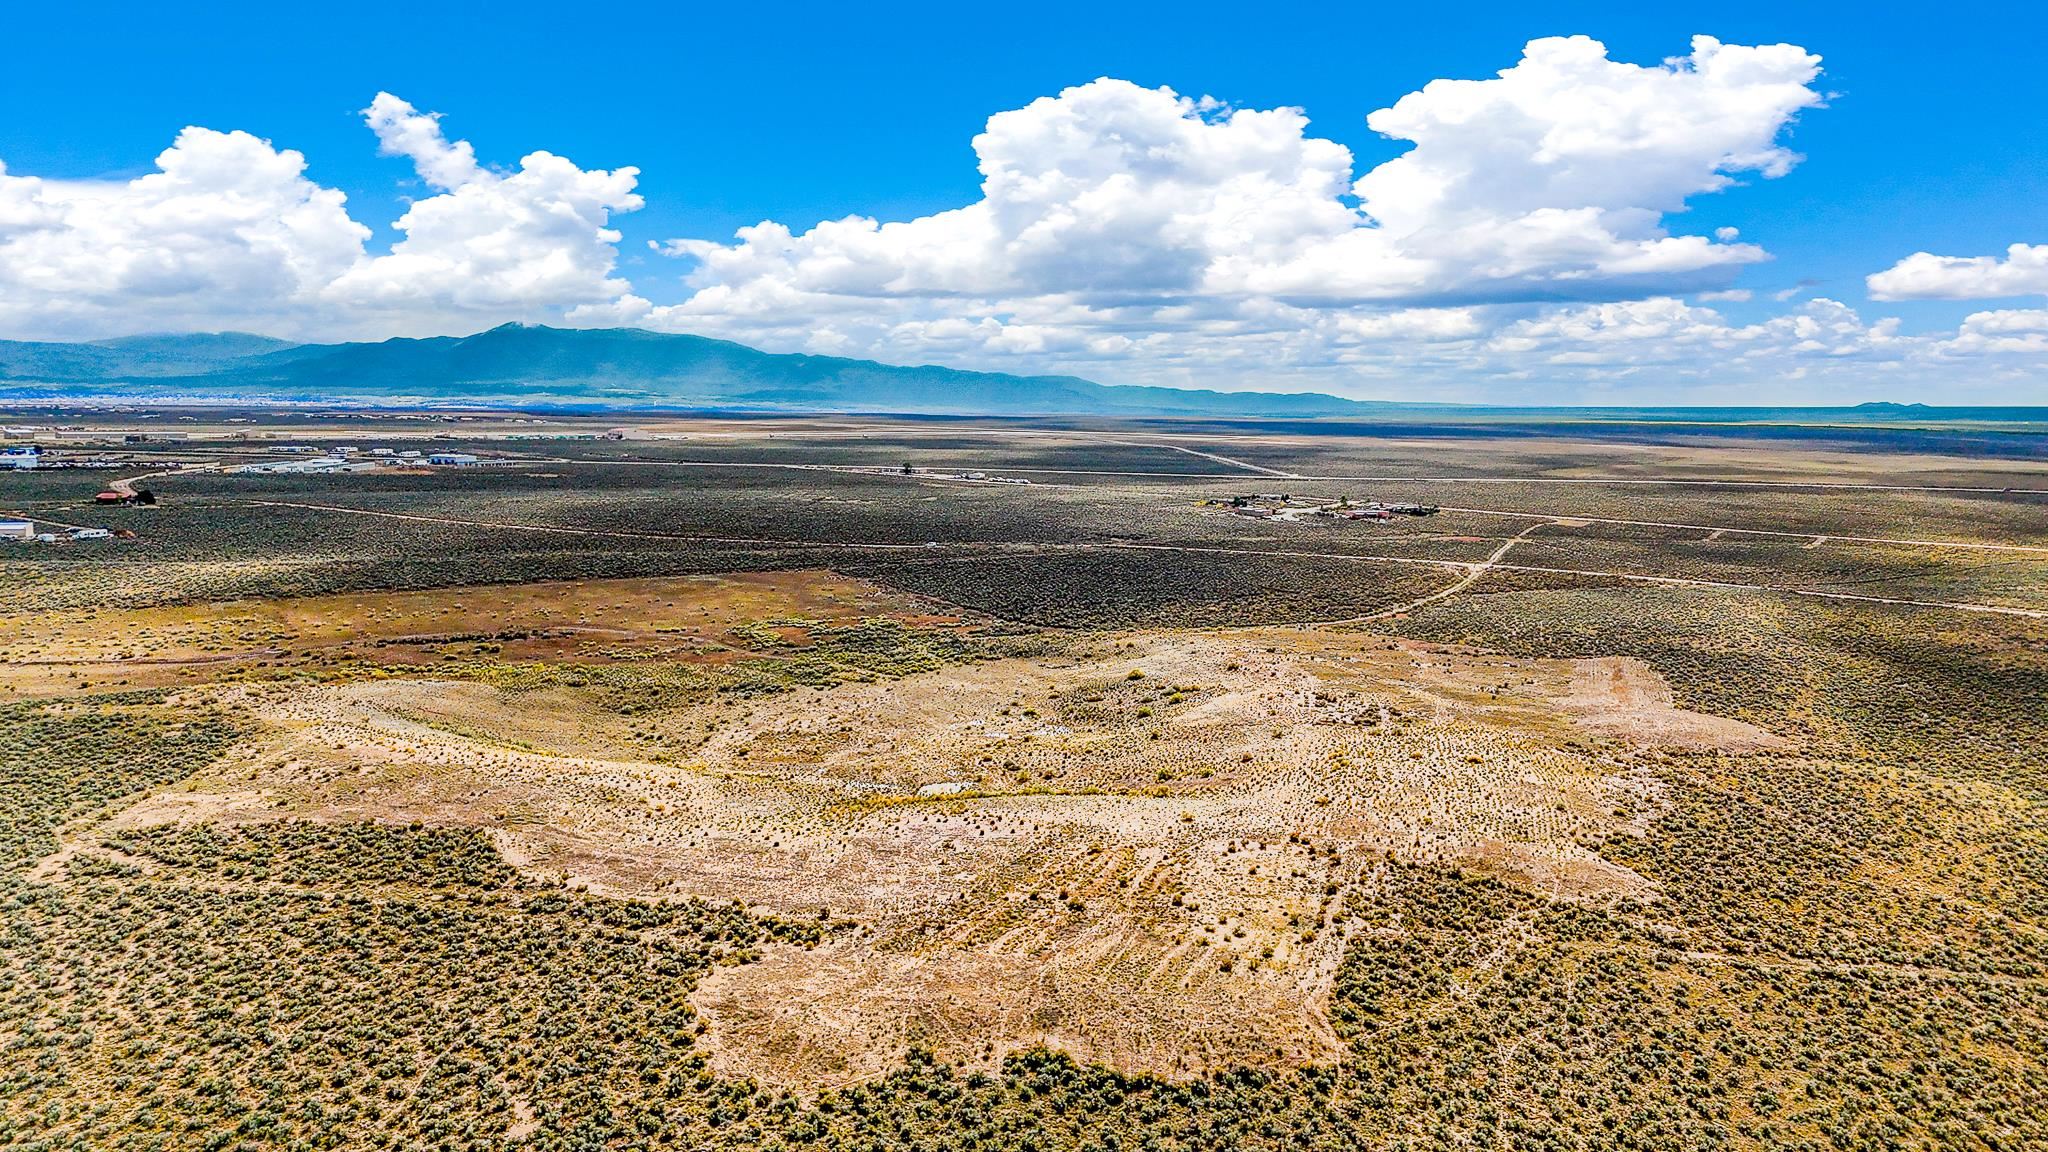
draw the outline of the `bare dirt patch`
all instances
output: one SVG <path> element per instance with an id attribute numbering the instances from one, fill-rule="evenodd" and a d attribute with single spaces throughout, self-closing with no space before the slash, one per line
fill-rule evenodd
<path id="1" fill-rule="evenodd" d="M 1291 1066 L 1335 1055 L 1325 1004 L 1348 931 L 1343 902 L 1389 858 L 1448 862 L 1505 876 L 1561 899 L 1645 893 L 1642 878 L 1599 857 L 1599 840 L 1626 829 L 1650 798 L 1630 745 L 1698 728 L 1628 664 L 1614 693 L 1639 721 L 1611 745 L 1589 745 L 1582 666 L 1310 630 L 1145 634 L 1073 640 L 1057 654 L 962 665 L 908 677 L 621 713 L 581 688 L 502 689 L 478 682 L 396 679 L 221 686 L 264 721 L 264 731 L 184 792 L 163 792 L 117 818 L 122 825 L 170 820 L 371 819 L 485 827 L 523 870 L 611 894 L 738 900 L 788 916 L 824 916 L 861 925 L 814 950 L 785 950 L 709 977 L 696 994 L 716 1067 L 777 1084 L 813 1086 L 854 1081 L 891 1066 L 912 1043 L 969 1066 L 1039 1042 L 1130 1070 L 1182 1077 L 1228 1065 Z M 849 595 L 846 611 L 868 613 L 878 600 Z M 731 614 L 769 602 L 756 592 Z"/>
<path id="2" fill-rule="evenodd" d="M 1734 718 L 1714 716 L 1676 708 L 1669 685 L 1648 665 L 1632 657 L 1601 657 L 1574 660 L 1569 693 L 1559 699 L 1560 705 L 1588 728 L 1642 744 L 1741 752 L 1773 751 L 1788 747 L 1788 741 L 1760 727 Z"/>

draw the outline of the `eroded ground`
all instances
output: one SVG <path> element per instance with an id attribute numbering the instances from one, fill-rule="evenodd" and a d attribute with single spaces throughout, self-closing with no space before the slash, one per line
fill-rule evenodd
<path id="1" fill-rule="evenodd" d="M 226 627 L 300 653 L 343 647 L 363 659 L 280 680 L 238 678 L 199 689 L 248 708 L 260 732 L 209 773 L 118 813 L 102 832 L 173 821 L 382 820 L 487 828 L 519 868 L 607 893 L 726 899 L 841 926 L 821 947 L 771 947 L 760 962 L 717 970 L 694 993 L 719 1070 L 805 1088 L 862 1079 L 894 1066 L 913 1043 L 970 1067 L 1038 1042 L 1127 1069 L 1182 1077 L 1229 1065 L 1280 1066 L 1335 1057 L 1326 997 L 1352 930 L 1343 903 L 1393 860 L 1455 862 L 1564 899 L 1647 894 L 1645 881 L 1597 854 L 1606 836 L 1638 832 L 1661 801 L 1640 760 L 1659 745 L 1758 751 L 1778 742 L 1750 725 L 1678 711 L 1658 677 L 1637 661 L 1516 659 L 1353 632 L 1280 629 L 1039 637 L 1031 654 L 941 660 L 909 675 L 827 675 L 813 686 L 760 694 L 749 681 L 676 681 L 661 669 L 804 658 L 816 636 L 866 620 L 971 640 L 980 626 L 829 573 L 711 580 L 606 582 L 197 609 L 150 624 L 149 651 L 206 658 Z M 79 622 L 38 639 L 39 650 L 119 661 L 140 644 Z M 440 653 L 462 644 L 453 677 L 381 653 Z M 448 633 L 535 633 L 488 652 Z M 627 678 L 588 683 L 595 660 L 628 668 Z M 637 676 L 664 690 L 636 695 Z"/>

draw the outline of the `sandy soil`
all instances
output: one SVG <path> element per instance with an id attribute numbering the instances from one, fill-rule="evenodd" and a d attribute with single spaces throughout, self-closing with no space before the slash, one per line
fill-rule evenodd
<path id="1" fill-rule="evenodd" d="M 1570 693 L 1557 702 L 1581 723 L 1593 729 L 1637 743 L 1742 752 L 1777 750 L 1787 746 L 1786 740 L 1756 726 L 1732 718 L 1718 717 L 1676 708 L 1668 684 L 1644 662 L 1630 657 L 1602 657 L 1574 661 Z"/>
<path id="2" fill-rule="evenodd" d="M 1676 710 L 1655 674 L 1634 661 L 1528 661 L 1352 633 L 1263 632 L 1140 634 L 1075 641 L 1062 655 L 955 667 L 898 680 L 691 705 L 633 717 L 603 710 L 581 689 L 503 691 L 477 683 L 410 679 L 220 686 L 265 721 L 265 730 L 207 777 L 147 799 L 116 818 L 122 826 L 175 820 L 388 819 L 487 828 L 518 867 L 598 891 L 637 896 L 730 898 L 785 915 L 850 918 L 861 926 L 814 950 L 776 949 L 760 963 L 717 971 L 696 993 L 717 1067 L 779 1085 L 818 1086 L 873 1076 L 917 1043 L 968 1066 L 1038 1042 L 1135 1071 L 1185 1077 L 1222 1064 L 1293 1065 L 1335 1052 L 1324 1004 L 1350 929 L 1343 906 L 1391 857 L 1483 868 L 1564 899 L 1644 892 L 1645 881 L 1596 853 L 1601 838 L 1627 830 L 1655 800 L 1636 754 L 1655 743 L 1748 750 L 1775 746 L 1768 732 Z M 845 591 L 848 610 L 872 611 L 881 593 Z"/>

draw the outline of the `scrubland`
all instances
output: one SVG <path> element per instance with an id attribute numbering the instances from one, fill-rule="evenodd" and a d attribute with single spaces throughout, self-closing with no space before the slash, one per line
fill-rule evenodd
<path id="1" fill-rule="evenodd" d="M 0 556 L 0 1148 L 2023 1149 L 2048 1145 L 2048 630 L 2041 470 L 2025 462 L 1805 446 L 1406 441 L 1193 428 L 1173 442 L 1301 478 L 1255 474 L 1156 444 L 1157 427 L 1035 435 L 968 428 L 676 425 L 694 439 L 532 449 L 529 463 L 460 476 L 174 477 L 160 509 L 120 511 L 139 541 Z M 1270 489 L 1439 502 L 1440 515 L 1386 525 L 1252 522 L 1199 502 Z M 811 468 L 897 464 L 1029 471 L 1040 483 L 1002 488 Z M 6 477 L 0 503 L 66 510 L 52 477 Z M 1986 491 L 1766 487 L 1799 480 L 1957 485 Z M 1738 490 L 1615 482 L 1719 476 L 1758 483 Z M 1328 476 L 1419 476 L 1397 491 Z M 778 465 L 739 474 L 683 462 Z"/>

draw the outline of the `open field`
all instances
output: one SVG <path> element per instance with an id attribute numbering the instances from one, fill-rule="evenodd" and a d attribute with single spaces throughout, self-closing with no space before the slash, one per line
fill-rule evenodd
<path id="1" fill-rule="evenodd" d="M 482 585 L 466 592 L 381 592 L 286 599 L 227 600 L 123 610 L 73 609 L 43 613 L 0 647 L 0 695 L 37 695 L 82 684 L 157 687 L 240 678 L 347 672 L 351 666 L 374 667 L 383 675 L 400 675 L 482 657 L 504 664 L 531 662 L 613 663 L 657 659 L 712 667 L 760 653 L 758 639 L 733 630 L 756 621 L 788 618 L 839 628 L 882 617 L 912 627 L 958 625 L 960 617 L 902 595 L 829 574 L 768 572 L 735 576 Z"/>
<path id="2" fill-rule="evenodd" d="M 647 419 L 628 440 L 505 440 L 605 424 L 476 420 L 279 421 L 293 439 L 405 446 L 413 434 L 503 463 L 298 474 L 225 473 L 213 465 L 270 458 L 246 442 L 110 445 L 118 468 L 0 474 L 0 510 L 135 531 L 136 538 L 0 548 L 0 765 L 0 997 L 0 1148 L 1432 1148 L 2029 1149 L 2048 1137 L 2048 470 L 2027 431 L 1565 436 L 1555 429 L 1363 430 L 1150 423 Z M 1232 496 L 1433 504 L 1383 522 L 1233 511 Z M 93 507 L 107 478 L 149 474 L 156 507 Z M 2007 436 L 2001 455 L 1943 454 L 1982 436 Z"/>

